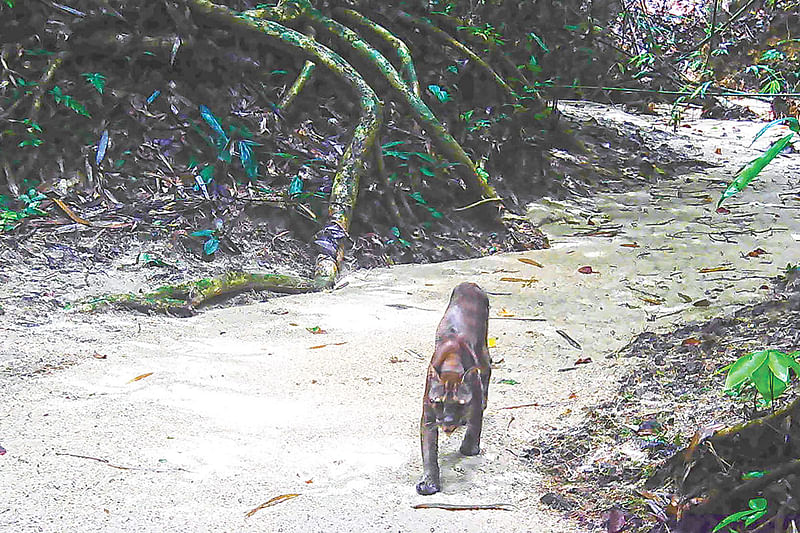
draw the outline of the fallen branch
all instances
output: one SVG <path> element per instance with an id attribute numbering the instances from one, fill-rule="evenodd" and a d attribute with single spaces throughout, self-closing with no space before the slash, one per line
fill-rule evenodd
<path id="1" fill-rule="evenodd" d="M 470 510 L 492 510 L 513 511 L 517 509 L 514 505 L 505 503 L 483 504 L 459 504 L 437 503 L 424 503 L 411 506 L 415 509 L 441 509 L 453 511 Z"/>
<path id="2" fill-rule="evenodd" d="M 78 303 L 77 308 L 82 311 L 90 312 L 107 307 L 138 310 L 145 312 L 153 312 L 185 317 L 194 315 L 197 309 L 215 300 L 246 291 L 267 291 L 288 294 L 315 292 L 324 288 L 327 280 L 317 281 L 304 278 L 275 274 L 262 274 L 239 272 L 231 272 L 215 278 L 209 278 L 161 287 L 152 292 L 140 295 L 127 293 L 97 297 Z"/>

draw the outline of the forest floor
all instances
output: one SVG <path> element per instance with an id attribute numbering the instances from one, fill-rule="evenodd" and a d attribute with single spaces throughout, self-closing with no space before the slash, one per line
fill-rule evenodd
<path id="1" fill-rule="evenodd" d="M 650 140 L 708 165 L 681 175 L 653 179 L 640 187 L 534 202 L 529 214 L 550 239 L 551 249 L 434 264 L 397 266 L 349 273 L 332 292 L 269 298 L 248 305 L 211 309 L 187 319 L 116 312 L 85 314 L 58 309 L 73 294 L 58 283 L 59 272 L 30 272 L 38 287 L 7 276 L 0 350 L 0 441 L 4 497 L 0 505 L 0 531 L 488 531 L 568 532 L 602 527 L 602 511 L 611 501 L 624 508 L 634 493 L 617 490 L 642 477 L 655 460 L 640 443 L 644 421 L 660 435 L 688 439 L 700 425 L 740 420 L 745 407 L 721 396 L 724 375 L 713 372 L 746 350 L 798 341 L 793 328 L 755 308 L 763 327 L 736 332 L 718 319 L 771 299 L 779 307 L 786 290 L 773 282 L 797 257 L 800 160 L 793 154 L 777 158 L 747 190 L 726 203 L 727 213 L 715 213 L 715 200 L 738 168 L 781 132 L 775 127 L 751 150 L 747 146 L 763 123 L 691 119 L 674 133 L 664 117 L 631 115 L 615 108 L 588 103 L 565 103 L 561 111 L 578 122 L 598 121 L 626 135 L 645 132 Z M 417 428 L 424 377 L 436 327 L 453 286 L 464 280 L 478 282 L 490 295 L 494 367 L 480 456 L 460 457 L 456 436 L 441 446 L 443 493 L 419 497 L 413 487 L 421 469 Z M 452 511 L 411 508 L 415 503 L 513 504 L 515 511 Z M 108 287 L 132 289 L 122 269 L 104 269 Z M 245 517 L 247 512 L 283 493 L 299 495 Z M 50 309 L 44 314 L 38 295 L 51 278 Z M 580 166 L 580 155 L 554 153 Z M 703 377 L 678 389 L 686 375 Z"/>

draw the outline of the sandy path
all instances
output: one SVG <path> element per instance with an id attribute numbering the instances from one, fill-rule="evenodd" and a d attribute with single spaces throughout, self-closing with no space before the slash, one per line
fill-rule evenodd
<path id="1" fill-rule="evenodd" d="M 466 261 L 359 272 L 344 279 L 347 285 L 331 293 L 276 298 L 257 305 L 208 311 L 189 320 L 121 314 L 64 315 L 56 322 L 33 328 L 1 327 L 0 362 L 14 368 L 15 358 L 40 363 L 41 375 L 23 378 L 7 375 L 0 380 L 0 444 L 9 452 L 0 458 L 0 531 L 498 531 L 567 532 L 581 529 L 538 501 L 547 490 L 538 472 L 518 456 L 532 437 L 580 420 L 585 409 L 614 393 L 614 381 L 630 362 L 609 357 L 638 333 L 722 314 L 759 298 L 760 286 L 788 262 L 797 262 L 796 245 L 800 230 L 793 206 L 776 196 L 797 185 L 798 158 L 782 158 L 731 206 L 731 215 L 716 215 L 704 196 L 720 193 L 714 176 L 725 179 L 740 158 L 754 155 L 744 149 L 759 125 L 702 121 L 703 143 L 693 130 L 667 142 L 689 144 L 727 166 L 627 194 L 601 196 L 579 203 L 543 203 L 553 219 L 544 229 L 552 236 L 552 249 Z M 436 327 L 452 287 L 463 280 L 475 281 L 490 293 L 493 318 L 503 309 L 516 317 L 544 318 L 544 322 L 492 318 L 489 335 L 498 339 L 481 456 L 466 458 L 457 454 L 458 437 L 442 445 L 443 494 L 422 498 L 412 488 L 420 472 L 417 428 L 424 374 Z M 411 509 L 419 502 L 512 503 L 518 510 L 455 512 Z M 301 496 L 244 518 L 247 510 L 286 492 Z M 652 121 L 616 113 L 618 120 L 641 121 L 640 127 L 653 128 Z M 596 229 L 617 231 L 616 237 L 577 235 Z M 530 288 L 502 277 L 537 278 Z M 562 330 L 583 346 L 578 351 L 556 332 Z M 579 357 L 591 357 L 593 362 L 567 371 Z M 745 256 L 758 246 L 770 253 L 755 258 Z M 600 274 L 580 274 L 577 269 L 587 264 Z M 544 269 L 520 262 L 519 258 L 535 259 Z M 596 114 L 597 109 L 583 107 L 571 112 Z M 502 409 L 532 402 L 538 407 Z M 309 333 L 317 325 L 328 333 Z M 60 362 L 78 364 L 47 369 Z M 692 305 L 708 299 L 708 308 Z"/>

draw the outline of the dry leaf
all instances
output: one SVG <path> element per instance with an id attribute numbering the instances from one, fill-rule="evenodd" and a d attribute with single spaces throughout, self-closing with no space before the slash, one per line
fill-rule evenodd
<path id="1" fill-rule="evenodd" d="M 710 305 L 710 301 L 706 299 L 702 299 L 697 301 L 693 303 L 694 306 L 699 307 L 707 307 Z"/>
<path id="2" fill-rule="evenodd" d="M 721 148 L 717 147 L 719 148 L 716 148 L 714 153 L 721 156 L 722 152 Z"/>
<path id="3" fill-rule="evenodd" d="M 502 308 L 496 312 L 497 316 L 502 317 L 514 317 L 515 315 L 514 313 L 507 310 L 504 308 Z"/>
<path id="4" fill-rule="evenodd" d="M 284 494 L 275 497 L 262 504 L 255 508 L 247 512 L 245 516 L 249 517 L 261 510 L 268 507 L 273 506 L 291 499 L 298 497 L 301 494 Z"/>
<path id="5" fill-rule="evenodd" d="M 518 261 L 534 266 L 541 268 L 543 268 L 543 265 L 536 261 L 531 259 L 525 258 L 518 258 Z"/>
<path id="6" fill-rule="evenodd" d="M 597 271 L 594 271 L 591 266 L 583 266 L 578 269 L 578 272 L 582 274 L 590 274 L 597 273 Z"/>
<path id="7" fill-rule="evenodd" d="M 709 273 L 727 271 L 731 271 L 735 270 L 734 268 L 730 267 L 715 267 L 711 268 L 704 268 L 700 269 L 699 273 Z"/>
<path id="8" fill-rule="evenodd" d="M 307 348 L 310 349 L 318 349 L 323 348 L 329 346 L 337 346 L 342 345 L 347 343 L 346 340 L 345 342 L 331 343 L 327 344 L 317 345 Z"/>
<path id="9" fill-rule="evenodd" d="M 716 211 L 719 214 L 730 214 L 730 210 L 728 208 L 724 207 L 720 206 L 722 207 L 717 208 Z"/>
<path id="10" fill-rule="evenodd" d="M 637 248 L 639 247 L 638 243 L 634 242 L 635 243 L 624 243 L 619 246 L 633 248 Z"/>
<path id="11" fill-rule="evenodd" d="M 314 334 L 327 334 L 326 330 L 322 329 L 318 326 L 313 326 L 315 327 L 309 327 L 305 328 L 311 333 Z"/>
<path id="12" fill-rule="evenodd" d="M 518 282 L 522 283 L 524 287 L 530 287 L 533 283 L 539 281 L 532 277 L 528 278 L 504 277 L 499 279 L 500 281 L 511 282 Z"/>
<path id="13" fill-rule="evenodd" d="M 757 249 L 750 251 L 746 256 L 754 258 L 758 257 L 763 254 L 767 253 L 766 251 L 760 248 L 755 248 Z"/>
<path id="14" fill-rule="evenodd" d="M 663 300 L 656 299 L 654 298 L 644 297 L 640 297 L 641 300 L 652 305 L 661 305 L 663 302 Z"/>
<path id="15" fill-rule="evenodd" d="M 682 341 L 682 346 L 696 346 L 701 344 L 700 340 L 696 338 L 691 337 Z"/>
<path id="16" fill-rule="evenodd" d="M 577 365 L 583 364 L 587 364 L 592 362 L 592 359 L 589 357 L 585 357 L 587 358 L 580 358 L 576 360 L 574 364 Z"/>
<path id="17" fill-rule="evenodd" d="M 94 352 L 93 355 L 94 358 L 99 359 L 107 359 L 107 355 L 105 354 L 101 354 L 97 352 Z"/>
<path id="18" fill-rule="evenodd" d="M 126 383 L 130 383 L 141 380 L 150 376 L 154 373 L 153 372 L 149 372 L 138 376 L 132 379 L 128 382 Z"/>

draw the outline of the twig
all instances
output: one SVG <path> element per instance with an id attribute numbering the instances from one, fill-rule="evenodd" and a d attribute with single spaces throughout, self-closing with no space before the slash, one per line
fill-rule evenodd
<path id="1" fill-rule="evenodd" d="M 483 199 L 463 207 L 451 209 L 455 212 L 467 210 L 489 202 L 501 202 L 504 200 L 499 197 L 495 197 L 491 198 L 485 198 Z"/>
<path id="2" fill-rule="evenodd" d="M 417 504 L 412 506 L 413 509 L 441 509 L 453 511 L 468 510 L 493 510 L 512 511 L 518 509 L 514 505 L 505 503 L 483 504 L 459 504 L 437 503 L 424 503 L 422 504 Z"/>
<path id="3" fill-rule="evenodd" d="M 248 518 L 260 510 L 270 507 L 297 497 L 301 494 L 293 493 L 291 494 L 285 494 L 277 496 L 272 498 L 266 502 L 251 510 L 246 513 L 245 517 Z"/>
<path id="4" fill-rule="evenodd" d="M 523 317 L 489 317 L 489 319 L 507 320 L 530 321 L 546 321 L 546 319 L 545 318 Z"/>

